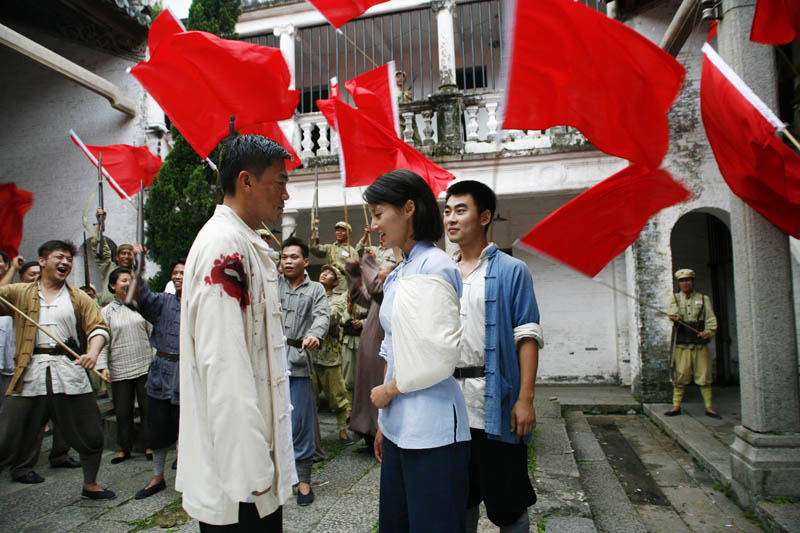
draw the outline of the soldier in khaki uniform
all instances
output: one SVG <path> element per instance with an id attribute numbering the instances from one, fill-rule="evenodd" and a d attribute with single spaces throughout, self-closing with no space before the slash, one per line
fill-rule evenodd
<path id="1" fill-rule="evenodd" d="M 328 300 L 330 312 L 330 323 L 328 332 L 321 344 L 320 349 L 312 353 L 313 367 L 312 381 L 314 390 L 315 404 L 318 400 L 320 389 L 324 392 L 332 411 L 336 414 L 340 443 L 352 443 L 346 431 L 348 414 L 351 409 L 351 404 L 348 398 L 342 372 L 342 320 L 347 310 L 347 294 L 342 292 L 337 293 L 333 291 L 339 283 L 339 273 L 334 265 L 326 264 L 321 269 L 319 281 L 325 288 Z"/>
<path id="2" fill-rule="evenodd" d="M 356 358 L 360 341 L 360 336 L 362 332 L 367 315 L 367 309 L 353 302 L 347 294 L 347 308 L 342 318 L 342 372 L 349 402 L 352 407 L 354 395 L 355 378 Z"/>
<path id="3" fill-rule="evenodd" d="M 351 258 L 357 260 L 358 255 L 356 249 L 348 244 L 348 240 L 351 230 L 351 226 L 347 223 L 343 221 L 338 221 L 335 226 L 335 230 L 336 242 L 329 244 L 320 244 L 316 228 L 313 231 L 309 242 L 311 253 L 317 257 L 324 257 L 327 264 L 336 264 L 342 273 L 344 271 L 346 260 Z M 345 289 L 335 291 L 340 293 Z"/>
<path id="4" fill-rule="evenodd" d="M 375 257 L 377 265 L 380 265 L 386 261 L 390 261 L 396 263 L 400 260 L 395 255 L 393 248 L 386 248 L 381 245 L 379 246 L 368 246 L 368 242 L 370 230 L 370 226 L 366 224 L 364 234 L 356 245 L 356 249 L 358 254 L 358 258 L 352 258 L 357 261 L 358 261 L 363 257 L 364 253 L 370 253 Z"/>
<path id="5" fill-rule="evenodd" d="M 712 373 L 710 356 L 707 344 L 717 331 L 717 320 L 709 297 L 694 291 L 695 272 L 690 269 L 679 269 L 675 275 L 681 291 L 672 295 L 668 302 L 669 319 L 673 321 L 673 353 L 672 362 L 673 408 L 664 414 L 668 416 L 681 415 L 681 404 L 686 386 L 693 380 L 699 387 L 704 400 L 706 415 L 713 418 L 722 418 L 712 407 Z"/>

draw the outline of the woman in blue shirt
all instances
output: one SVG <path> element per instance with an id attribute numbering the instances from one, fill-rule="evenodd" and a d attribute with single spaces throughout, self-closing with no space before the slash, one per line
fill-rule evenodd
<path id="1" fill-rule="evenodd" d="M 379 319 L 386 333 L 379 353 L 386 361 L 385 383 L 372 389 L 371 399 L 379 410 L 379 429 L 375 442 L 375 455 L 382 464 L 379 515 L 381 532 L 463 532 L 467 493 L 469 426 L 463 394 L 452 374 L 457 361 L 461 330 L 458 313 L 458 300 L 462 289 L 461 275 L 452 260 L 432 243 L 442 238 L 444 229 L 438 205 L 430 187 L 420 176 L 408 170 L 396 170 L 380 176 L 363 194 L 372 214 L 372 229 L 377 231 L 384 247 L 400 247 L 405 259 L 386 279 Z"/>

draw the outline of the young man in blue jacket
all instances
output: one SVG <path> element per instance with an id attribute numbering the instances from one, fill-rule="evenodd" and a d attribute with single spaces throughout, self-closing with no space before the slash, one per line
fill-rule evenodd
<path id="1" fill-rule="evenodd" d="M 528 476 L 527 461 L 527 446 L 536 423 L 534 399 L 539 349 L 544 345 L 539 313 L 530 272 L 525 263 L 500 251 L 496 244 L 487 242 L 487 233 L 496 208 L 496 196 L 490 188 L 476 181 L 463 181 L 452 185 L 447 192 L 444 220 L 447 237 L 461 248 L 454 258 L 462 274 L 461 315 L 463 330 L 460 360 L 454 374 L 464 393 L 471 432 L 471 453 L 469 471 L 469 493 L 466 512 L 466 532 L 477 532 L 480 502 L 484 501 L 489 519 L 505 533 L 529 531 L 528 507 L 536 502 L 536 496 Z"/>

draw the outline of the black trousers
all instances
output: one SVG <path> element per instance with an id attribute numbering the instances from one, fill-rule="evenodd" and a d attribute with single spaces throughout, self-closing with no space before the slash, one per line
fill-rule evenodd
<path id="1" fill-rule="evenodd" d="M 178 440 L 180 406 L 172 404 L 170 400 L 162 400 L 147 396 L 148 407 L 147 428 L 147 442 L 149 447 L 154 450 L 172 446 Z"/>
<path id="2" fill-rule="evenodd" d="M 131 452 L 135 438 L 134 411 L 134 399 L 138 399 L 142 428 L 146 427 L 148 402 L 146 390 L 147 374 L 135 378 L 116 381 L 112 381 L 111 385 L 117 422 L 117 440 L 120 451 Z"/>
<path id="3" fill-rule="evenodd" d="M 21 476 L 34 467 L 38 460 L 43 437 L 42 428 L 49 418 L 54 424 L 54 447 L 59 446 L 65 456 L 67 448 L 72 447 L 79 452 L 83 471 L 85 484 L 95 484 L 103 449 L 104 437 L 101 416 L 93 393 L 70 395 L 53 393 L 49 369 L 46 378 L 46 395 L 31 397 L 8 396 L 0 408 L 0 466 L 11 468 L 12 478 Z M 51 462 L 56 462 L 51 453 Z"/>
<path id="4" fill-rule="evenodd" d="M 242 532 L 247 533 L 251 532 L 280 533 L 283 531 L 282 526 L 282 507 L 279 507 L 275 512 L 260 519 L 255 503 L 247 503 L 239 502 L 239 523 L 219 526 L 207 524 L 202 522 L 199 523 L 201 533 L 210 532 Z"/>

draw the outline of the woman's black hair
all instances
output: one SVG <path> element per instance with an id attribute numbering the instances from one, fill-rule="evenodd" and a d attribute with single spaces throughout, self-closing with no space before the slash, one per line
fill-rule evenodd
<path id="1" fill-rule="evenodd" d="M 415 203 L 415 211 L 413 217 L 413 240 L 418 241 L 430 241 L 435 242 L 441 239 L 444 233 L 443 219 L 436 199 L 430 187 L 424 179 L 414 172 L 406 169 L 398 169 L 379 176 L 364 192 L 364 199 L 369 204 L 386 203 L 401 209 L 409 199 Z"/>
<path id="2" fill-rule="evenodd" d="M 132 269 L 127 267 L 118 267 L 111 272 L 109 276 L 108 288 L 109 292 L 114 293 L 112 286 L 116 284 L 120 275 L 124 273 L 131 274 L 133 273 Z"/>

